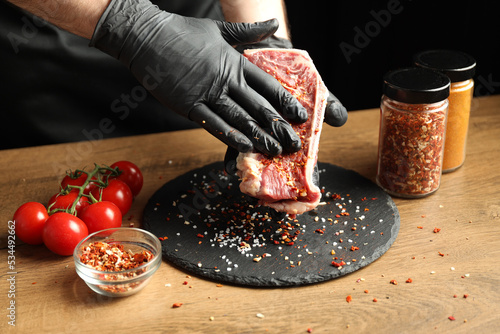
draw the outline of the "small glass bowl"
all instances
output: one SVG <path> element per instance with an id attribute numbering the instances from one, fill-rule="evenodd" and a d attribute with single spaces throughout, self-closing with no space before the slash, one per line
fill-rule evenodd
<path id="1" fill-rule="evenodd" d="M 77 274 L 81 277 L 92 290 L 102 295 L 113 297 L 123 297 L 131 295 L 143 289 L 148 283 L 152 276 L 161 265 L 161 244 L 158 238 L 151 233 L 142 229 L 126 227 L 121 227 L 102 230 L 91 234 L 81 241 L 75 249 L 73 255 Z M 82 263 L 80 258 L 84 249 L 90 244 L 96 242 L 104 242 L 110 244 L 122 244 L 124 247 L 124 251 L 130 251 L 136 253 L 146 250 L 153 254 L 153 258 L 149 261 L 135 268 L 121 271 L 100 271 Z"/>

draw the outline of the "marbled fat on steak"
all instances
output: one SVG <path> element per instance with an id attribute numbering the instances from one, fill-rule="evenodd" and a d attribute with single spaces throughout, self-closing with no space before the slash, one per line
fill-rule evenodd
<path id="1" fill-rule="evenodd" d="M 294 49 L 255 49 L 245 51 L 244 55 L 253 63 L 277 79 L 288 91 L 292 93 L 307 110 L 309 117 L 305 123 L 292 125 L 301 139 L 302 146 L 300 151 L 293 153 L 285 153 L 276 157 L 271 157 L 258 153 L 239 153 L 237 160 L 237 173 L 241 180 L 240 188 L 242 192 L 259 199 L 259 204 L 271 207 L 278 211 L 293 215 L 300 214 L 313 209 L 320 203 L 321 193 L 319 187 L 313 183 L 313 174 L 316 163 L 328 91 L 307 52 Z"/>

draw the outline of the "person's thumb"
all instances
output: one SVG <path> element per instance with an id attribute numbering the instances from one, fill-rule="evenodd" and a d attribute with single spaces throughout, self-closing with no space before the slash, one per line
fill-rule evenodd
<path id="1" fill-rule="evenodd" d="M 277 18 L 262 22 L 250 23 L 236 23 L 220 21 L 216 21 L 220 31 L 223 37 L 229 44 L 234 45 L 254 43 L 258 42 L 274 34 L 278 28 L 279 24 Z"/>

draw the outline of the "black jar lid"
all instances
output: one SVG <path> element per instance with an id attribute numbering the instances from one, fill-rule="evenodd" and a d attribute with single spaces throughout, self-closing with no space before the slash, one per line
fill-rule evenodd
<path id="1" fill-rule="evenodd" d="M 471 79 L 475 73 L 476 62 L 474 58 L 464 52 L 452 50 L 427 50 L 414 55 L 414 61 L 415 65 L 426 68 L 438 71 L 448 76 L 451 80 L 451 82 L 458 82 Z"/>
<path id="2" fill-rule="evenodd" d="M 384 77 L 383 94 L 392 99 L 400 102 L 412 104 L 419 104 L 434 103 L 442 101 L 448 98 L 450 89 L 450 79 L 445 75 L 435 71 L 418 67 L 412 67 L 399 69 L 389 72 Z"/>

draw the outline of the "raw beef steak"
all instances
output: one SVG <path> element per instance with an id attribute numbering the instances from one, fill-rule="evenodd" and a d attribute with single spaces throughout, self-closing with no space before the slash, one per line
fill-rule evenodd
<path id="1" fill-rule="evenodd" d="M 256 49 L 244 51 L 244 55 L 253 63 L 277 79 L 287 90 L 293 94 L 306 109 L 309 115 L 308 120 L 303 124 L 291 124 L 301 139 L 302 143 L 301 150 L 294 153 L 285 153 L 276 157 L 271 157 L 258 153 L 239 153 L 237 160 L 237 173 L 241 180 L 240 188 L 242 192 L 259 199 L 259 204 L 271 207 L 278 211 L 287 213 L 291 215 L 300 214 L 313 209 L 319 204 L 321 197 L 320 189 L 313 182 L 313 174 L 317 159 L 320 135 L 322 127 L 328 91 L 307 52 L 294 49 Z"/>

